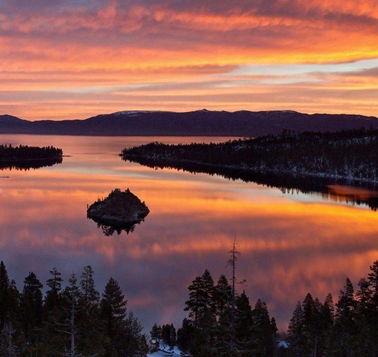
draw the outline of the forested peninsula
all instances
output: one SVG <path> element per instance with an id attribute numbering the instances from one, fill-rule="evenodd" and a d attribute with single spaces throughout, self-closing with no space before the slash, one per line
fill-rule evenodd
<path id="1" fill-rule="evenodd" d="M 362 129 L 356 130 L 323 133 L 317 132 L 306 132 L 295 134 L 285 130 L 279 135 L 271 135 L 259 137 L 252 139 L 239 139 L 221 143 L 177 145 L 169 145 L 156 142 L 145 145 L 124 149 L 120 154 L 123 160 L 128 160 L 152 167 L 167 167 L 186 170 L 192 172 L 202 171 L 214 174 L 218 174 L 235 179 L 242 178 L 251 174 L 257 176 L 257 180 L 262 175 L 285 177 L 291 179 L 304 178 L 331 179 L 335 182 L 340 181 L 374 187 L 378 184 L 378 131 Z"/>
<path id="2" fill-rule="evenodd" d="M 30 146 L 24 145 L 14 146 L 10 145 L 0 145 L 0 169 L 12 168 L 16 169 L 25 170 L 32 168 L 37 168 L 45 166 L 50 166 L 62 162 L 63 153 L 62 149 L 51 146 L 44 147 Z"/>

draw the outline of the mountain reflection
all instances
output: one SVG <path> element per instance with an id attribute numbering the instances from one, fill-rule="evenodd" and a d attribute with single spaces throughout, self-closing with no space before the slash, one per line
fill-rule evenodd
<path id="1" fill-rule="evenodd" d="M 351 181 L 314 177 L 315 176 L 288 175 L 272 173 L 267 174 L 256 172 L 251 172 L 238 169 L 234 169 L 210 166 L 200 164 L 183 162 L 172 165 L 166 165 L 158 163 L 154 160 L 144 158 L 128 159 L 124 161 L 136 162 L 147 167 L 165 169 L 163 168 L 175 169 L 185 171 L 192 173 L 205 173 L 211 175 L 218 175 L 233 181 L 239 179 L 245 182 L 251 182 L 270 187 L 280 189 L 283 194 L 298 193 L 321 195 L 324 198 L 339 202 L 344 202 L 356 205 L 366 205 L 374 211 L 378 209 L 378 191 L 372 190 L 376 188 L 374 185 L 364 184 L 367 186 L 357 187 L 365 183 Z M 341 187 L 349 187 L 344 189 Z"/>

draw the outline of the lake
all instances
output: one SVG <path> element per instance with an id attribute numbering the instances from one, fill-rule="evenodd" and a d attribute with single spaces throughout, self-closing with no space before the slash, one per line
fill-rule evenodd
<path id="1" fill-rule="evenodd" d="M 266 302 L 271 316 L 275 317 L 281 330 L 285 330 L 297 302 L 302 301 L 308 292 L 323 302 L 328 293 L 332 293 L 335 303 L 348 275 L 357 290 L 358 279 L 367 276 L 371 264 L 378 259 L 378 213 L 366 206 L 347 203 L 342 195 L 354 189 L 334 186 L 337 195 L 309 195 L 297 192 L 281 190 L 239 180 L 231 181 L 222 177 L 165 169 L 156 170 L 122 160 L 118 155 L 123 148 L 153 141 L 161 141 L 166 143 L 213 142 L 225 141 L 229 138 L 153 137 L 96 137 L 0 135 L 0 144 L 47 146 L 52 145 L 63 149 L 64 155 L 63 164 L 29 171 L 1 170 L 0 175 L 10 178 L 0 178 L 1 203 L 0 210 L 0 260 L 4 261 L 10 278 L 16 281 L 18 288 L 22 290 L 24 277 L 32 270 L 44 285 L 53 267 L 57 266 L 66 282 L 73 271 L 80 278 L 83 266 L 92 265 L 96 286 L 100 293 L 111 276 L 118 281 L 127 300 L 129 311 L 133 311 L 148 332 L 155 322 L 159 324 L 172 323 L 178 328 L 187 313 L 183 311 L 188 295 L 187 287 L 208 268 L 216 282 L 221 274 L 231 277 L 231 268 L 226 266 L 235 237 L 241 255 L 237 262 L 237 278 L 247 282 L 237 287 L 239 292 L 245 290 L 253 306 L 259 297 Z M 113 188 L 129 189 L 148 205 L 151 214 L 131 232 L 106 236 L 86 214 L 87 205 L 108 195 Z"/>

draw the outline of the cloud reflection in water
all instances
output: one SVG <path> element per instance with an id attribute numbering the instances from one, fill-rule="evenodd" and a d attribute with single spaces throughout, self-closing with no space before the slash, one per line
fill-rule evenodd
<path id="1" fill-rule="evenodd" d="M 80 276 L 83 267 L 89 264 L 94 270 L 97 287 L 101 292 L 110 276 L 118 280 L 128 301 L 128 306 L 140 319 L 148 332 L 154 322 L 161 324 L 171 322 L 178 326 L 185 315 L 183 308 L 188 296 L 187 288 L 193 279 L 209 269 L 215 280 L 223 273 L 231 275 L 225 264 L 235 236 L 241 253 L 237 269 L 238 278 L 247 280 L 247 286 L 240 286 L 239 290 L 245 289 L 253 304 L 259 297 L 266 301 L 271 315 L 276 317 L 280 328 L 285 328 L 298 300 L 302 301 L 308 291 L 323 300 L 330 291 L 336 300 L 347 275 L 356 284 L 360 278 L 367 275 L 371 263 L 378 258 L 378 245 L 376 241 L 378 229 L 378 214 L 368 209 L 320 200 L 297 201 L 277 190 L 257 185 L 199 174 L 195 175 L 171 170 L 154 170 L 134 164 L 121 162 L 111 149 L 107 155 L 89 155 L 79 154 L 66 159 L 59 167 L 26 172 L 10 172 L 10 178 L 1 181 L 0 236 L 0 259 L 4 260 L 11 278 L 15 279 L 20 289 L 28 271 L 34 271 L 40 280 L 45 282 L 50 269 L 56 266 L 63 274 L 66 281 L 73 270 Z M 148 219 L 131 233 L 106 237 L 86 215 L 87 204 L 105 196 L 116 187 L 123 189 L 128 188 L 150 207 Z M 115 139 L 121 149 L 125 146 L 124 139 Z"/>

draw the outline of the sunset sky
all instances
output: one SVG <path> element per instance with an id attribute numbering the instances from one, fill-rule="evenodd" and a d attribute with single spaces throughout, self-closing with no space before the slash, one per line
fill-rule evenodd
<path id="1" fill-rule="evenodd" d="M 28 120 L 51 119 L 83 119 L 97 114 L 128 110 L 162 110 L 185 111 L 206 108 L 210 110 L 295 110 L 308 113 L 352 113 L 378 116 L 378 7 L 376 0 L 247 0 L 231 1 L 209 0 L 0 0 L 0 114 L 11 114 Z"/>

